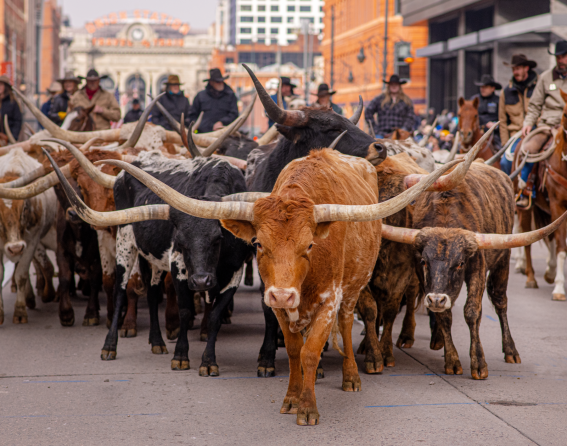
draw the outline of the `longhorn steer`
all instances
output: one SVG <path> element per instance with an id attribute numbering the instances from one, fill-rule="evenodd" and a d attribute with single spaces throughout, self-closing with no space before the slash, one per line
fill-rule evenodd
<path id="1" fill-rule="evenodd" d="M 541 230 L 530 233 L 511 235 L 514 215 L 514 195 L 511 181 L 505 173 L 476 161 L 471 167 L 464 182 L 454 189 L 446 192 L 439 192 L 417 198 L 413 215 L 413 229 L 408 229 L 383 226 L 383 238 L 399 242 L 412 244 L 416 250 L 418 263 L 417 272 L 425 294 L 425 306 L 435 313 L 438 326 L 443 337 L 432 337 L 431 348 L 436 350 L 445 347 L 445 374 L 462 374 L 463 372 L 451 335 L 452 309 L 464 282 L 467 284 L 468 294 L 464 309 L 465 319 L 469 326 L 471 339 L 470 355 L 471 359 L 471 374 L 474 379 L 485 379 L 489 375 L 479 335 L 482 300 L 485 287 L 500 319 L 503 348 L 506 363 L 521 363 L 509 329 L 507 317 L 507 289 L 509 270 L 510 248 L 530 244 L 553 232 L 566 217 L 567 213 L 551 225 Z"/>
<path id="2" fill-rule="evenodd" d="M 43 302 L 51 302 L 55 297 L 55 291 L 52 284 L 53 267 L 45 252 L 46 248 L 56 251 L 56 233 L 54 225 L 57 211 L 57 199 L 52 189 L 34 197 L 23 200 L 0 199 L 0 261 L 3 265 L 3 259 L 4 254 L 11 261 L 17 264 L 14 274 L 17 290 L 17 296 L 13 319 L 13 323 L 27 323 L 28 319 L 26 304 L 30 308 L 35 308 L 35 298 L 29 278 L 29 271 L 30 263 L 35 259 L 35 265 L 41 269 L 37 271 L 38 283 L 44 283 L 44 288 L 38 290 Z M 41 167 L 37 161 L 25 154 L 21 148 L 16 148 L 0 158 L 0 183 L 8 182 L 13 180 Z M 0 325 L 3 321 L 4 315 L 2 297 L 0 288 Z M 3 279 L 4 271 L 3 267 L 0 276 L 0 284 Z"/>

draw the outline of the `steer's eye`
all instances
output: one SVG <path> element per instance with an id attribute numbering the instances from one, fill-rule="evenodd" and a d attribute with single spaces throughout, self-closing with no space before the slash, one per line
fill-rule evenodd
<path id="1" fill-rule="evenodd" d="M 260 251 L 262 250 L 262 245 L 258 241 L 256 237 L 253 237 L 251 241 L 254 246 Z"/>
<path id="2" fill-rule="evenodd" d="M 426 261 L 423 259 L 422 258 L 420 262 L 422 266 L 425 266 L 426 265 Z"/>
<path id="3" fill-rule="evenodd" d="M 313 247 L 313 243 L 311 243 L 307 249 L 307 252 L 310 252 L 311 251 Z"/>
<path id="4" fill-rule="evenodd" d="M 458 263 L 457 268 L 457 269 L 461 269 L 464 265 L 465 263 L 466 262 L 462 261 Z"/>

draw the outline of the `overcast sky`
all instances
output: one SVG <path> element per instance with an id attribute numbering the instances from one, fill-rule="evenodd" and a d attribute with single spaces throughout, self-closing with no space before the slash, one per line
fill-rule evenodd
<path id="1" fill-rule="evenodd" d="M 161 13 L 165 13 L 188 23 L 194 29 L 206 29 L 215 21 L 215 11 L 218 1 L 213 0 L 113 0 L 58 0 L 59 5 L 62 5 L 64 14 L 69 16 L 73 27 L 83 27 L 85 23 L 112 12 L 124 11 L 128 11 L 136 9 L 145 9 Z"/>

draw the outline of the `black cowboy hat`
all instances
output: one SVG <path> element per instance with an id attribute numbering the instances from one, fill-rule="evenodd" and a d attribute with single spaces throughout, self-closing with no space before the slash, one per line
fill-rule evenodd
<path id="1" fill-rule="evenodd" d="M 106 75 L 100 76 L 98 72 L 93 68 L 87 72 L 87 73 L 86 77 L 80 76 L 79 75 L 79 79 L 86 79 L 87 81 L 96 80 L 100 80 L 108 78 L 108 75 Z"/>
<path id="2" fill-rule="evenodd" d="M 318 86 L 318 90 L 317 93 L 310 93 L 313 95 L 317 95 L 315 96 L 321 97 L 329 95 L 330 96 L 334 95 L 337 91 L 330 91 L 329 85 L 325 83 L 323 83 Z"/>
<path id="3" fill-rule="evenodd" d="M 384 82 L 388 84 L 395 83 L 402 85 L 406 84 L 407 82 L 408 81 L 404 79 L 400 79 L 400 77 L 396 74 L 391 75 L 391 76 L 389 81 L 384 80 Z"/>
<path id="4" fill-rule="evenodd" d="M 548 48 L 548 53 L 551 55 L 556 56 L 560 56 L 566 54 L 567 54 L 567 41 L 557 41 L 555 49 L 555 53 L 551 52 Z"/>
<path id="5" fill-rule="evenodd" d="M 291 79 L 288 77 L 282 76 L 281 78 L 282 86 L 287 85 L 289 85 L 292 89 L 297 87 L 298 86 L 292 83 L 291 84 Z"/>
<path id="6" fill-rule="evenodd" d="M 82 83 L 82 79 L 78 77 L 76 77 L 72 71 L 67 71 L 66 73 L 65 71 L 64 77 L 60 79 L 57 79 L 57 82 L 59 82 L 62 84 L 66 81 L 72 81 L 78 84 Z"/>
<path id="7" fill-rule="evenodd" d="M 537 67 L 537 62 L 530 60 L 523 54 L 516 54 L 512 56 L 512 58 L 511 62 L 504 61 L 503 64 L 506 66 L 516 67 L 519 66 L 526 66 L 532 69 L 536 67 Z"/>
<path id="8" fill-rule="evenodd" d="M 495 87 L 496 90 L 500 90 L 502 89 L 502 85 L 496 82 L 493 77 L 489 74 L 484 74 L 479 82 L 474 82 L 476 86 L 491 86 Z"/>
<path id="9" fill-rule="evenodd" d="M 230 77 L 228 75 L 223 77 L 220 69 L 216 68 L 214 68 L 209 70 L 209 79 L 205 79 L 204 82 L 212 81 L 217 82 L 223 82 Z"/>

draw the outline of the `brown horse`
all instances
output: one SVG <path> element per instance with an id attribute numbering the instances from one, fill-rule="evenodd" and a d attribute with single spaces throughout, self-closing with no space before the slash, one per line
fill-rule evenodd
<path id="1" fill-rule="evenodd" d="M 87 108 L 81 107 L 77 107 L 70 112 L 68 114 L 62 126 L 64 128 L 70 131 L 74 131 L 83 132 L 92 131 L 96 130 L 94 121 L 91 115 L 96 105 L 93 105 Z"/>
<path id="2" fill-rule="evenodd" d="M 466 100 L 462 97 L 458 100 L 459 108 L 458 114 L 459 122 L 459 130 L 461 143 L 460 148 L 460 153 L 467 153 L 478 141 L 483 136 L 483 132 L 480 127 L 478 112 L 479 100 L 477 96 L 474 100 Z M 494 155 L 493 150 L 492 139 L 491 137 L 480 151 L 477 157 L 486 160 L 490 159 Z M 496 161 L 492 166 L 500 169 L 499 161 Z"/>

